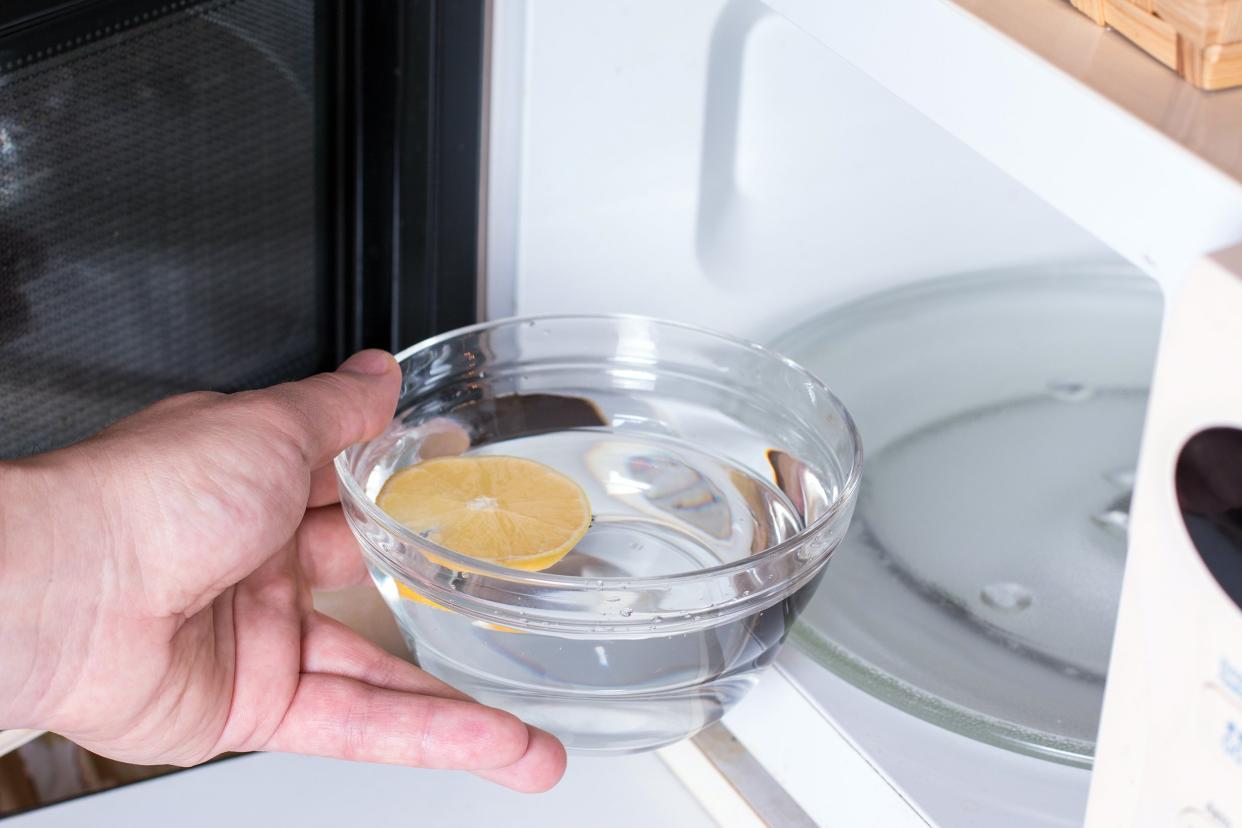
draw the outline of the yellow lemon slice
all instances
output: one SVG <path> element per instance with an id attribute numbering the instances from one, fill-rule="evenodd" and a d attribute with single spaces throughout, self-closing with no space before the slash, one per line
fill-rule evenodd
<path id="1" fill-rule="evenodd" d="M 572 479 L 540 463 L 517 457 L 489 455 L 470 457 L 439 457 L 401 469 L 389 477 L 375 500 L 378 506 L 400 523 L 433 542 L 458 553 L 521 570 L 538 571 L 556 564 L 582 539 L 591 523 L 590 504 L 584 492 Z"/>
<path id="2" fill-rule="evenodd" d="M 438 457 L 401 469 L 388 478 L 376 499 L 376 504 L 394 519 L 438 545 L 475 558 L 530 572 L 545 569 L 560 561 L 582 539 L 591 523 L 590 505 L 585 493 L 573 480 L 543 464 L 522 458 L 492 455 L 472 457 Z M 444 609 L 399 584 L 399 592 L 406 598 Z"/>

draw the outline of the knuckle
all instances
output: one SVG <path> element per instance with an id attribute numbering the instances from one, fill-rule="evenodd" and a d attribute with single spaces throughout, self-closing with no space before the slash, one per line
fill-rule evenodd
<path id="1" fill-rule="evenodd" d="M 306 378 L 296 384 L 305 391 L 308 399 L 316 404 L 333 403 L 343 399 L 349 399 L 356 395 L 357 389 L 349 378 L 338 374 L 330 373 L 319 373 Z"/>
<path id="2" fill-rule="evenodd" d="M 174 400 L 179 400 L 186 404 L 208 404 L 216 402 L 227 397 L 227 395 L 220 392 L 205 390 L 198 390 L 181 394 L 171 398 Z"/>
<path id="3" fill-rule="evenodd" d="M 366 757 L 367 745 L 371 726 L 372 714 L 369 703 L 364 699 L 355 699 L 350 705 L 344 718 L 342 733 L 341 758 L 349 760 L 360 760 Z"/>
<path id="4" fill-rule="evenodd" d="M 301 588 L 296 578 L 284 577 L 267 579 L 256 587 L 256 595 L 265 607 L 292 610 L 299 606 L 301 597 Z"/>
<path id="5" fill-rule="evenodd" d="M 298 410 L 278 387 L 261 391 L 245 392 L 234 395 L 231 399 L 237 412 L 244 416 L 255 418 L 265 423 L 286 426 L 292 420 L 296 422 L 300 419 Z"/>
<path id="6" fill-rule="evenodd" d="M 414 737 L 411 741 L 411 763 L 416 766 L 425 767 L 435 751 L 435 739 L 433 731 L 433 716 L 427 706 L 420 706 L 414 714 L 410 729 Z"/>
<path id="7" fill-rule="evenodd" d="M 163 399 L 151 406 L 151 411 L 171 411 L 193 406 L 201 407 L 212 404 L 227 396 L 221 393 L 210 391 L 192 391 L 171 396 Z"/>
<path id="8" fill-rule="evenodd" d="M 365 673 L 367 683 L 380 687 L 392 687 L 396 678 L 398 660 L 386 653 L 375 653 L 366 668 Z"/>
<path id="9" fill-rule="evenodd" d="M 281 393 L 279 389 L 269 389 L 261 392 L 244 392 L 233 397 L 236 407 L 235 413 L 250 423 L 260 425 L 270 430 L 275 438 L 272 444 L 274 448 L 287 448 L 304 454 L 306 436 L 313 426 L 311 417 L 287 394 Z"/>
<path id="10" fill-rule="evenodd" d="M 307 404 L 314 407 L 313 413 L 321 431 L 325 431 L 327 441 L 337 445 L 351 443 L 363 437 L 367 429 L 366 416 L 366 389 L 353 379 L 339 374 L 318 374 L 303 381 L 307 394 Z"/>
<path id="11" fill-rule="evenodd" d="M 504 747 L 496 752 L 506 760 L 506 765 L 517 761 L 522 758 L 528 748 L 529 732 L 524 723 L 515 716 L 505 711 L 498 711 L 500 715 L 493 724 L 495 731 L 487 740 L 490 745 L 499 745 Z"/>

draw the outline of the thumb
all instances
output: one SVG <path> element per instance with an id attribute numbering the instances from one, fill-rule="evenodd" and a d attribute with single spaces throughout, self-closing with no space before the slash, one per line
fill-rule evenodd
<path id="1" fill-rule="evenodd" d="M 275 425 L 298 445 L 310 469 L 320 468 L 351 444 L 377 436 L 390 422 L 395 410 L 401 387 L 401 372 L 394 358 L 382 350 L 365 350 L 352 355 L 335 371 L 249 393 L 252 402 L 271 404 Z"/>

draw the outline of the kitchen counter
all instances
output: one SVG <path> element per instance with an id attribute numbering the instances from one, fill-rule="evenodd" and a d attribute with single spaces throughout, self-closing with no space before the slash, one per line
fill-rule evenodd
<path id="1" fill-rule="evenodd" d="M 185 828 L 263 825 L 308 826 L 424 825 L 445 828 L 502 825 L 506 828 L 568 828 L 588 824 L 594 828 L 673 828 L 708 828 L 717 825 L 654 753 L 606 759 L 574 759 L 564 781 L 550 793 L 534 796 L 514 793 L 464 773 L 425 770 L 280 754 L 252 754 L 58 804 L 9 818 L 5 828 L 67 828 L 88 825 L 98 828 L 162 828 L 173 825 Z"/>

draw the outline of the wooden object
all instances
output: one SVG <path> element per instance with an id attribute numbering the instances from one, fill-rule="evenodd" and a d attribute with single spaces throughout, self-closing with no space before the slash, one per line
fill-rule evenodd
<path id="1" fill-rule="evenodd" d="M 42 735 L 43 731 L 33 730 L 0 730 L 0 756 L 4 755 L 16 750 L 25 744 Z"/>
<path id="2" fill-rule="evenodd" d="M 108 759 L 91 753 L 56 734 L 45 733 L 16 750 L 0 757 L 0 822 L 15 813 L 66 799 L 112 788 L 182 770 L 178 767 L 166 765 L 139 766 Z"/>
<path id="3" fill-rule="evenodd" d="M 1205 90 L 1216 90 L 1242 85 L 1242 0 L 1070 0 L 1072 5 L 1098 24 L 1111 27 L 1194 85 Z"/>

